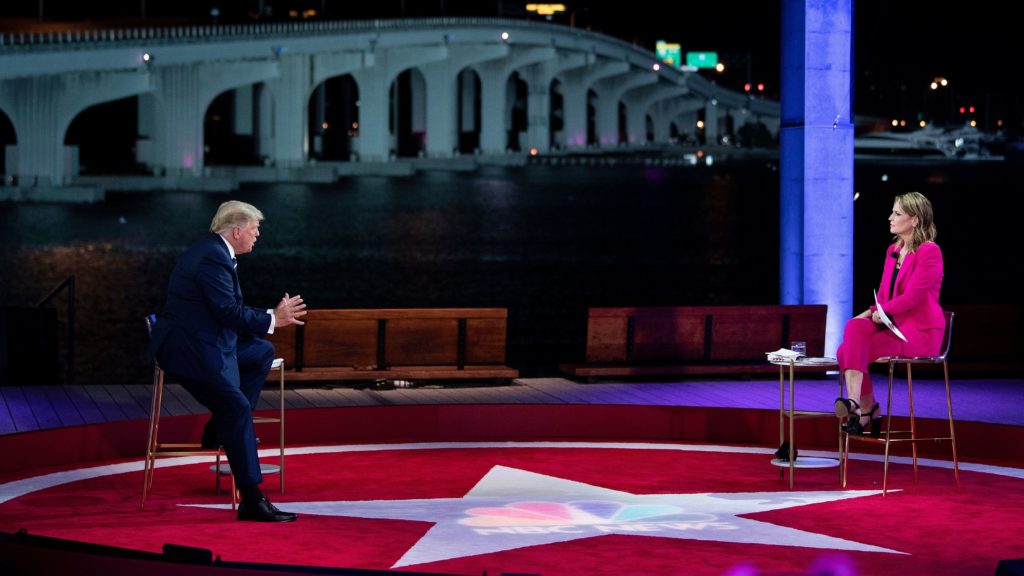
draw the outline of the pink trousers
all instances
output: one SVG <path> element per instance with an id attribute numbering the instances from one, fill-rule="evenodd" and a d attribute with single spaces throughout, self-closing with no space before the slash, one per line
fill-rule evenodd
<path id="1" fill-rule="evenodd" d="M 908 342 L 903 342 L 883 325 L 876 324 L 869 318 L 853 318 L 846 323 L 843 340 L 837 351 L 837 359 L 842 373 L 850 369 L 862 372 L 864 376 L 861 391 L 861 396 L 872 394 L 873 389 L 868 368 L 869 364 L 880 357 L 904 355 L 917 356 L 930 356 L 939 354 L 943 334 L 943 330 L 916 331 L 912 334 L 905 334 L 908 338 Z"/>

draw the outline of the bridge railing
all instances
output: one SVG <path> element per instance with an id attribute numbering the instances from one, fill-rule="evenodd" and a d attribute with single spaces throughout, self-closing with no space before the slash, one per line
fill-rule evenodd
<path id="1" fill-rule="evenodd" d="M 553 32 L 564 34 L 568 31 L 579 34 L 591 35 L 605 42 L 611 41 L 622 46 L 638 48 L 620 40 L 556 24 L 499 18 L 471 17 L 314 21 L 312 22 L 282 22 L 242 24 L 70 30 L 37 32 L 0 32 L 0 52 L 13 50 L 64 49 L 71 47 L 109 46 L 113 44 L 136 44 L 140 42 L 167 43 L 185 40 L 247 38 L 273 36 L 302 36 L 373 31 L 424 29 L 443 27 L 503 27 L 541 29 L 548 27 Z"/>
<path id="2" fill-rule="evenodd" d="M 300 37 L 355 33 L 422 30 L 452 28 L 486 28 L 512 31 L 521 30 L 551 34 L 551 44 L 559 44 L 559 39 L 571 35 L 577 47 L 590 42 L 593 51 L 602 50 L 638 64 L 649 59 L 654 62 L 656 57 L 650 49 L 602 34 L 552 23 L 492 17 L 437 17 L 409 19 L 334 20 L 300 22 L 276 22 L 221 25 L 71 30 L 39 32 L 0 32 L 0 55 L 43 51 L 82 50 L 129 46 L 155 46 L 193 42 Z M 778 102 L 754 99 L 716 87 L 713 82 L 695 75 L 685 79 L 686 72 L 664 67 L 661 74 L 667 74 L 680 84 L 685 81 L 692 92 L 711 98 L 723 99 L 734 106 L 749 108 L 757 113 L 778 114 Z"/>

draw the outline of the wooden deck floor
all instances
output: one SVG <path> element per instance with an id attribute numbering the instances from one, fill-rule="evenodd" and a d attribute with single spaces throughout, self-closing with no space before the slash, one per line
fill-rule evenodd
<path id="1" fill-rule="evenodd" d="M 420 404 L 583 404 L 648 405 L 775 409 L 779 408 L 779 385 L 777 379 L 733 381 L 705 381 L 583 384 L 560 378 L 520 378 L 505 386 L 468 386 L 396 388 L 389 390 L 343 386 L 327 387 L 287 387 L 285 393 L 286 408 L 413 405 Z M 150 385 L 91 385 L 70 386 L 0 387 L 0 435 L 79 425 L 148 418 Z M 1024 426 L 1024 416 L 1020 409 L 1024 402 L 1024 379 L 955 380 L 953 387 L 954 413 L 957 420 L 973 421 Z M 830 410 L 838 389 L 837 379 L 798 380 L 796 409 Z M 942 380 L 915 380 L 915 412 L 919 417 L 944 418 L 946 410 Z M 162 415 L 171 416 L 207 413 L 180 385 L 167 384 Z M 907 413 L 905 385 L 894 387 L 893 412 L 898 415 Z M 278 406 L 278 391 L 267 388 L 262 394 L 259 408 L 270 410 Z"/>

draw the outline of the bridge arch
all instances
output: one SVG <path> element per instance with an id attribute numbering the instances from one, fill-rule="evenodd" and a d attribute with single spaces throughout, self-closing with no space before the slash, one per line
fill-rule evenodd
<path id="1" fill-rule="evenodd" d="M 17 137 L 14 126 L 4 110 L 0 108 L 0 174 L 6 178 L 9 174 L 6 158 L 8 146 L 15 146 L 17 142 Z"/>
<path id="2" fill-rule="evenodd" d="M 355 139 L 359 137 L 360 123 L 360 92 L 358 83 L 352 74 L 344 74 L 328 78 L 316 86 L 309 97 L 308 114 L 308 141 L 307 146 L 309 158 L 324 161 L 350 161 L 355 150 Z"/>
<path id="3" fill-rule="evenodd" d="M 73 164 L 66 167 L 72 175 L 102 175 L 134 173 L 138 171 L 136 156 L 136 146 L 138 139 L 138 95 L 121 98 L 91 105 L 80 112 L 72 118 L 64 135 L 63 145 L 68 152 L 66 158 Z"/>
<path id="4" fill-rule="evenodd" d="M 456 126 L 458 137 L 457 149 L 462 154 L 472 154 L 480 150 L 480 141 L 482 121 L 482 88 L 481 77 L 475 68 L 468 66 L 459 72 L 457 79 L 457 117 Z"/>
<path id="5" fill-rule="evenodd" d="M 518 152 L 528 150 L 527 144 L 528 114 L 528 86 L 517 71 L 508 77 L 506 84 L 506 96 L 507 107 L 505 113 L 505 123 L 507 138 L 506 150 Z"/>

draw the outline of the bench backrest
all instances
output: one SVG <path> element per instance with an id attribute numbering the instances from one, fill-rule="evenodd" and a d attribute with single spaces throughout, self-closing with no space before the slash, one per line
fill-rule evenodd
<path id="1" fill-rule="evenodd" d="M 956 314 L 956 326 L 954 331 L 951 361 L 1002 364 L 1024 364 L 1024 306 L 1013 304 L 1006 305 L 996 304 L 961 304 L 959 305 L 944 305 L 943 308 Z"/>
<path id="2" fill-rule="evenodd" d="M 807 341 L 807 354 L 814 356 L 823 356 L 827 305 L 767 305 L 763 306 L 590 308 L 588 315 L 586 362 L 631 362 L 638 363 L 763 360 L 766 352 L 782 347 L 788 348 L 793 340 Z"/>
<path id="3" fill-rule="evenodd" d="M 278 356 L 285 358 L 285 366 L 299 370 L 304 368 L 351 367 L 358 369 L 380 369 L 392 366 L 431 366 L 500 365 L 505 363 L 507 310 L 499 308 L 454 308 L 450 309 L 353 309 L 309 310 L 302 327 L 288 327 L 276 332 L 271 338 Z"/>

